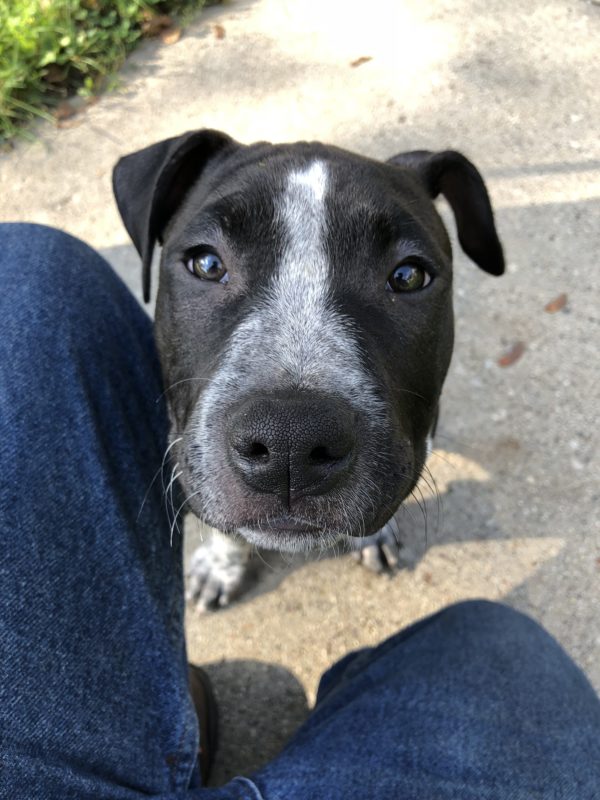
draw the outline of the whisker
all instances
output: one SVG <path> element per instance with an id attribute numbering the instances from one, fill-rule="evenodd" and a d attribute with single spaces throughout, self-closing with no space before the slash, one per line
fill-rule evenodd
<path id="1" fill-rule="evenodd" d="M 175 513 L 173 521 L 170 532 L 170 543 L 172 547 L 172 543 L 174 528 L 178 517 L 181 511 L 191 498 L 199 494 L 201 490 L 199 490 L 187 496 L 184 500 L 180 505 Z"/>
<path id="2" fill-rule="evenodd" d="M 438 533 L 440 528 L 443 523 L 443 500 L 434 476 L 429 467 L 425 463 L 424 468 L 430 478 L 433 485 L 434 493 L 436 500 L 436 533 Z"/>
<path id="3" fill-rule="evenodd" d="M 167 490 L 171 509 L 174 513 L 173 486 L 175 482 L 181 475 L 183 471 L 181 470 L 175 474 L 175 472 L 179 465 L 178 461 L 173 468 L 172 475 Z M 174 515 L 173 522 L 170 533 L 170 543 L 172 547 L 173 530 L 173 526 L 177 527 L 178 534 L 181 536 L 181 531 L 177 523 L 177 515 Z"/>
<path id="4" fill-rule="evenodd" d="M 441 439 L 446 441 L 453 445 L 454 445 L 465 451 L 467 453 L 473 453 L 475 449 L 472 444 L 456 438 L 457 437 L 452 436 L 436 431 L 435 436 L 435 440 Z"/>
<path id="5" fill-rule="evenodd" d="M 454 469 L 456 470 L 456 464 L 454 463 L 448 458 L 437 450 L 433 449 L 428 457 L 436 457 L 443 461 Z"/>
<path id="6" fill-rule="evenodd" d="M 260 560 L 263 565 L 272 571 L 275 569 L 265 560 L 260 551 L 257 545 L 253 544 L 251 546 L 251 556 L 256 556 Z"/>
<path id="7" fill-rule="evenodd" d="M 415 494 L 415 490 L 418 489 L 420 490 L 417 484 L 413 489 L 410 494 L 413 498 L 421 511 L 422 516 L 424 521 L 425 531 L 425 543 L 428 547 L 428 523 L 427 516 L 426 505 L 423 500 L 423 496 L 421 491 L 421 501 Z"/>
<path id="8" fill-rule="evenodd" d="M 162 474 L 167 456 L 172 447 L 178 442 L 182 440 L 180 437 L 171 442 L 166 449 L 160 466 L 155 473 L 145 494 L 138 513 L 136 522 L 140 520 L 139 519 L 150 492 L 159 474 Z M 164 479 L 162 482 L 164 492 Z"/>
<path id="9" fill-rule="evenodd" d="M 390 519 L 392 533 L 394 537 L 395 542 L 399 551 L 402 546 L 401 533 L 399 523 L 395 515 Z"/>
<path id="10" fill-rule="evenodd" d="M 178 438 L 172 441 L 166 449 L 163 458 L 161 466 L 161 474 L 164 469 L 167 457 L 170 451 L 174 445 L 178 442 L 182 440 L 182 437 L 178 437 Z M 166 490 L 164 479 L 163 475 L 162 480 L 163 494 Z"/>
<path id="11" fill-rule="evenodd" d="M 159 396 L 155 399 L 155 403 L 159 403 L 162 398 L 170 391 L 177 386 L 184 383 L 190 382 L 201 381 L 205 379 L 202 377 L 194 377 L 192 378 L 187 378 L 179 380 L 175 382 L 163 390 Z"/>

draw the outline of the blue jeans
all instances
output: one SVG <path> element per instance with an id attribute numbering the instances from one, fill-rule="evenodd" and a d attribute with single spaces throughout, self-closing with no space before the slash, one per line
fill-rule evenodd
<path id="1" fill-rule="evenodd" d="M 402 800 L 589 800 L 600 797 L 600 704 L 586 678 L 551 637 L 532 620 L 504 606 L 481 601 L 458 604 L 416 624 L 373 649 L 350 654 L 322 677 L 316 709 L 278 758 L 248 778 L 237 778 L 221 789 L 201 788 L 197 763 L 198 729 L 188 690 L 183 624 L 181 537 L 171 534 L 161 470 L 167 442 L 167 421 L 150 320 L 102 258 L 81 242 L 44 226 L 8 224 L 0 227 L 0 515 L 2 550 L 0 565 L 0 798 L 35 800 L 166 798 L 263 798 L 267 800 L 349 800 L 353 797 Z"/>

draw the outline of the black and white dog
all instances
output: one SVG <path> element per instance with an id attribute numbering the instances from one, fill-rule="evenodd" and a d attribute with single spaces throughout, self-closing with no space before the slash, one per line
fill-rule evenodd
<path id="1" fill-rule="evenodd" d="M 114 190 L 123 221 L 143 261 L 145 300 L 149 299 L 152 252 L 156 241 L 163 245 L 156 311 L 156 334 L 172 423 L 172 476 L 181 482 L 189 509 L 222 535 L 193 558 L 191 592 L 204 605 L 226 603 L 240 585 L 250 547 L 303 551 L 377 534 L 385 540 L 388 522 L 414 488 L 423 468 L 453 345 L 452 262 L 450 241 L 432 200 L 442 193 L 454 211 L 461 247 L 484 271 L 500 276 L 505 266 L 485 185 L 474 165 L 458 152 L 409 152 L 382 163 L 318 143 L 241 145 L 221 132 L 202 130 L 164 141 L 120 159 L 114 171 Z"/>

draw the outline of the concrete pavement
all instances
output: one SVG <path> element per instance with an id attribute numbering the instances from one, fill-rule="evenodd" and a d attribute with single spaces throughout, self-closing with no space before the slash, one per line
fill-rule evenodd
<path id="1" fill-rule="evenodd" d="M 242 141 L 320 139 L 382 159 L 407 149 L 455 147 L 469 155 L 487 178 L 509 264 L 506 276 L 497 280 L 481 273 L 456 248 L 456 348 L 444 396 L 440 433 L 429 465 L 439 491 L 439 504 L 425 484 L 427 526 L 418 507 L 409 505 L 403 521 L 408 567 L 391 579 L 368 574 L 345 557 L 285 564 L 272 557 L 256 590 L 232 608 L 207 617 L 188 616 L 189 657 L 210 666 L 223 707 L 223 744 L 215 781 L 257 765 L 274 752 L 304 716 L 322 670 L 349 649 L 376 642 L 411 621 L 457 599 L 479 596 L 498 599 L 530 613 L 554 633 L 600 689 L 600 433 L 600 271 L 598 267 L 600 190 L 600 6 L 582 1 L 452 0 L 351 3 L 283 0 L 241 0 L 203 11 L 176 45 L 145 42 L 123 68 L 121 86 L 60 131 L 41 124 L 37 141 L 0 156 L 0 219 L 37 221 L 62 227 L 100 249 L 140 298 L 139 261 L 120 222 L 111 196 L 110 171 L 119 155 L 195 127 L 219 127 Z M 522 357 L 504 369 L 497 362 L 517 341 L 526 344 Z M 569 297 L 564 309 L 548 314 L 544 305 L 563 292 Z M 225 29 L 224 39 L 214 35 L 216 23 Z M 354 67 L 350 64 L 361 56 L 372 59 Z"/>

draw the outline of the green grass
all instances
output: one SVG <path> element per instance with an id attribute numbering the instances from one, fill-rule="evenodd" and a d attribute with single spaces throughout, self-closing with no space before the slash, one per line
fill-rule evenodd
<path id="1" fill-rule="evenodd" d="M 203 5 L 203 0 L 0 0 L 0 140 L 6 140 L 23 130 L 23 124 L 35 116 L 50 117 L 52 109 L 67 96 L 76 93 L 89 96 L 103 86 L 142 36 L 154 14 L 177 14 Z"/>

